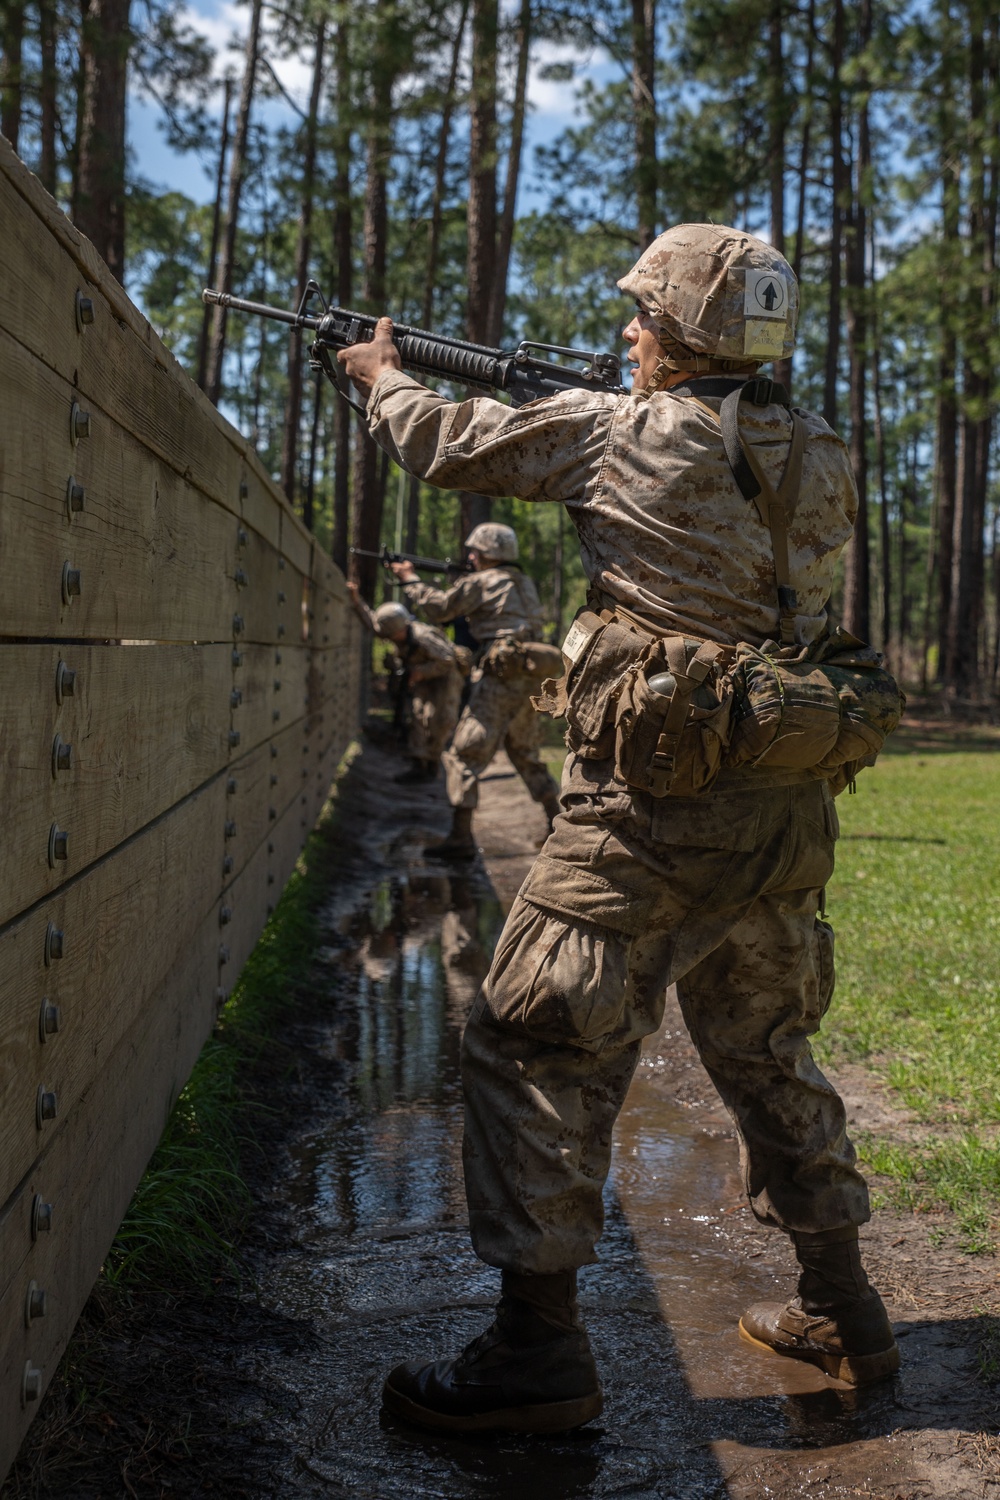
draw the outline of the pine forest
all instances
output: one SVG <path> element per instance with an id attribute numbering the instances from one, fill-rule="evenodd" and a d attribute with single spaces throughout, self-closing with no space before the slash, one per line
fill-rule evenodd
<path id="1" fill-rule="evenodd" d="M 798 403 L 818 411 L 849 441 L 862 507 L 833 606 L 838 619 L 882 648 L 911 687 L 984 703 L 1000 692 L 1000 515 L 995 418 L 998 381 L 997 230 L 1000 207 L 1000 11 L 981 0 L 684 0 L 669 9 L 653 0 L 284 0 L 253 0 L 224 12 L 232 34 L 214 43 L 193 12 L 152 0 L 1 0 L 0 129 L 98 250 L 194 379 L 252 441 L 306 523 L 373 600 L 385 588 L 377 561 L 349 554 L 349 546 L 456 556 L 464 528 L 487 514 L 487 501 L 423 486 L 388 463 L 329 384 L 313 376 L 304 342 L 281 325 L 202 306 L 204 285 L 293 308 L 311 276 L 337 304 L 507 348 L 521 338 L 617 352 L 632 309 L 614 285 L 645 245 L 670 223 L 710 220 L 746 228 L 782 249 L 802 283 L 801 341 L 791 366 L 777 370 Z M 515 523 L 558 639 L 584 594 L 573 530 L 558 507 L 494 501 L 494 517 Z M 167 146 L 186 161 L 195 193 L 163 189 L 126 137 L 133 100 L 154 111 Z M 563 99 L 562 125 L 539 137 L 531 125 L 538 91 Z"/>

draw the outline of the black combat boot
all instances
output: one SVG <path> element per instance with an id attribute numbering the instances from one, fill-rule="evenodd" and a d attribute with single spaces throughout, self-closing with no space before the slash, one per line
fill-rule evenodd
<path id="1" fill-rule="evenodd" d="M 425 856 L 437 859 L 469 860 L 475 858 L 478 851 L 472 835 L 472 823 L 473 809 L 466 807 L 455 807 L 453 811 L 452 827 L 447 837 L 443 842 L 425 847 L 423 851 Z"/>
<path id="2" fill-rule="evenodd" d="M 434 781 L 437 776 L 438 762 L 413 758 L 409 769 L 394 777 L 395 783 L 404 785 L 422 784 Z"/>
<path id="3" fill-rule="evenodd" d="M 833 1377 L 857 1387 L 892 1375 L 899 1369 L 899 1353 L 882 1300 L 869 1283 L 861 1262 L 857 1228 L 847 1228 L 823 1233 L 791 1235 L 801 1269 L 797 1296 L 787 1304 L 757 1304 L 744 1314 L 738 1328 L 745 1341 L 786 1356 L 812 1362 Z"/>
<path id="4" fill-rule="evenodd" d="M 410 1362 L 393 1369 L 383 1388 L 383 1403 L 391 1414 L 423 1427 L 449 1431 L 507 1431 L 555 1434 L 578 1427 L 600 1415 L 604 1400 L 587 1336 L 578 1318 L 575 1272 L 545 1276 L 522 1276 L 505 1273 L 494 1323 L 455 1358 L 428 1363 Z"/>

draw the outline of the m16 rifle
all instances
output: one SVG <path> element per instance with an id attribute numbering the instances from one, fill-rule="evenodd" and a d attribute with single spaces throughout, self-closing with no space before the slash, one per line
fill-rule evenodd
<path id="1" fill-rule="evenodd" d="M 387 546 L 378 551 L 351 546 L 348 551 L 353 555 L 379 559 L 387 568 L 391 563 L 408 562 L 417 570 L 435 574 L 456 575 L 468 571 L 468 564 L 450 559 L 437 559 L 418 555 L 392 551 Z"/>
<path id="2" fill-rule="evenodd" d="M 618 355 L 601 353 L 524 340 L 509 352 L 400 324 L 393 324 L 393 338 L 404 369 L 418 376 L 443 379 L 496 396 L 506 392 L 513 407 L 569 389 L 600 390 L 623 395 Z M 280 321 L 315 335 L 308 357 L 313 368 L 326 374 L 342 396 L 351 399 L 339 383 L 336 351 L 373 339 L 378 318 L 327 305 L 317 282 L 310 280 L 297 311 L 293 312 L 210 289 L 203 290 L 203 302 Z M 319 302 L 323 312 L 308 311 L 314 300 Z"/>

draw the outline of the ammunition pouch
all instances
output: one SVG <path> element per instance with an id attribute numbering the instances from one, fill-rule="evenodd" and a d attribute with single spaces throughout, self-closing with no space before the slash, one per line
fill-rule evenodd
<path id="1" fill-rule="evenodd" d="M 626 785 L 660 798 L 669 795 L 693 797 L 708 789 L 719 773 L 729 741 L 733 688 L 722 668 L 727 652 L 716 644 L 672 635 L 653 642 L 623 681 L 615 710 L 615 761 L 617 774 Z M 668 672 L 675 682 L 669 696 L 655 689 L 650 680 Z"/>
<path id="2" fill-rule="evenodd" d="M 500 681 L 511 681 L 540 682 L 548 673 L 561 671 L 562 665 L 562 655 L 558 647 L 546 643 L 518 639 L 514 637 L 498 637 L 487 649 L 482 657 L 480 665 L 484 674 L 496 677 Z"/>

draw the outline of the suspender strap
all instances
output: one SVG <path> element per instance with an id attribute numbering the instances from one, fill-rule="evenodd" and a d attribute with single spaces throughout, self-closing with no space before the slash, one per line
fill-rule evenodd
<path id="1" fill-rule="evenodd" d="M 747 396 L 757 404 L 765 404 L 760 397 L 768 397 L 773 404 L 788 405 L 783 388 L 759 381 L 750 381 L 724 398 L 718 415 L 703 403 L 696 402 L 720 424 L 726 454 L 738 486 L 746 499 L 754 502 L 763 522 L 770 530 L 778 602 L 780 638 L 782 645 L 795 645 L 797 598 L 791 583 L 788 538 L 788 524 L 797 504 L 800 488 L 806 425 L 795 411 L 789 407 L 792 429 L 789 450 L 777 491 L 771 485 L 752 447 L 745 446 L 739 431 L 739 402 Z M 768 390 L 758 390 L 762 383 Z"/>

